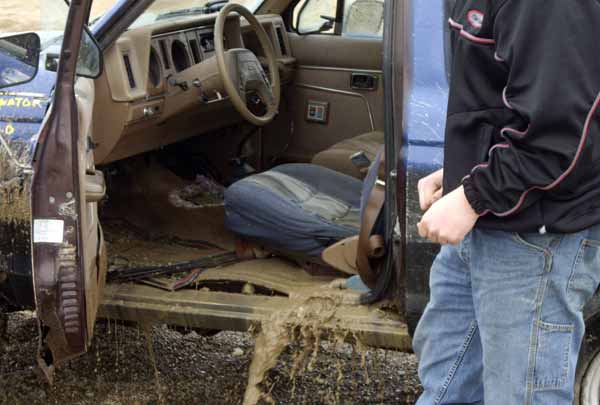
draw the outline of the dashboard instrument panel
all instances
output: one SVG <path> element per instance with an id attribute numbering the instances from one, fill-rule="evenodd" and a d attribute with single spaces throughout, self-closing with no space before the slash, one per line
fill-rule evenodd
<path id="1" fill-rule="evenodd" d="M 95 153 L 98 164 L 107 163 L 231 125 L 242 119 L 220 87 L 220 77 L 216 68 L 214 28 L 215 14 L 172 21 L 161 21 L 154 24 L 126 31 L 105 53 L 105 72 L 97 82 L 97 91 L 105 96 L 99 97 L 95 107 L 98 111 L 98 116 L 111 116 L 112 120 L 98 120 L 95 124 L 95 133 L 99 134 Z M 291 55 L 289 43 L 281 17 L 276 15 L 257 16 L 272 41 L 280 66 L 288 74 L 281 74 L 284 85 L 293 72 L 295 60 Z M 248 48 L 261 58 L 260 49 L 245 20 L 241 21 L 239 16 L 231 16 L 226 23 L 223 37 L 225 49 Z"/>
<path id="2" fill-rule="evenodd" d="M 196 28 L 156 35 L 152 37 L 152 47 L 160 56 L 166 75 L 173 73 L 178 73 L 211 57 L 214 55 L 214 34 L 213 27 L 204 27 L 202 28 Z"/>

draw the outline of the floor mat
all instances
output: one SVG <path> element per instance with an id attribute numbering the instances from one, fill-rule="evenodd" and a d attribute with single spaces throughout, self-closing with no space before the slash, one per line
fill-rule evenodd
<path id="1" fill-rule="evenodd" d="M 224 206 L 224 192 L 225 188 L 211 179 L 205 176 L 200 175 L 196 177 L 195 182 L 178 189 L 175 189 L 169 193 L 169 200 L 173 206 L 190 209 L 212 208 Z"/>
<path id="2" fill-rule="evenodd" d="M 186 241 L 201 242 L 230 251 L 235 249 L 235 236 L 225 228 L 224 221 L 225 214 L 218 186 L 204 178 L 191 182 L 185 181 L 157 163 L 147 163 L 142 160 L 135 160 L 119 168 L 119 174 L 111 177 L 108 202 L 101 209 L 101 222 L 125 221 L 140 230 L 144 231 L 150 240 L 168 236 Z"/>
<path id="3" fill-rule="evenodd" d="M 110 271 L 140 267 L 159 266 L 164 266 L 187 262 L 224 252 L 220 248 L 202 243 L 165 237 L 153 237 L 133 225 L 121 220 L 109 220 L 103 222 L 103 228 L 108 250 Z"/>

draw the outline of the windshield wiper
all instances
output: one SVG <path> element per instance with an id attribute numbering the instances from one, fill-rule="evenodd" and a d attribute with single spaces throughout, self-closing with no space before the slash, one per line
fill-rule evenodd
<path id="1" fill-rule="evenodd" d="M 156 18 L 156 21 L 177 17 L 189 15 L 199 15 L 210 14 L 218 12 L 224 5 L 228 3 L 228 0 L 215 0 L 207 3 L 203 6 L 183 9 L 173 11 L 161 14 Z"/>

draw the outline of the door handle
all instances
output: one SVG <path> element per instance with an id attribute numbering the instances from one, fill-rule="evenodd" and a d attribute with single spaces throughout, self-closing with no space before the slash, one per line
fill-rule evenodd
<path id="1" fill-rule="evenodd" d="M 106 194 L 106 185 L 104 177 L 103 172 L 97 170 L 92 173 L 86 173 L 85 178 L 85 186 L 86 202 L 91 203 L 98 202 L 103 199 Z"/>
<path id="2" fill-rule="evenodd" d="M 351 85 L 352 89 L 360 90 L 365 91 L 373 91 L 377 89 L 378 83 L 378 79 L 376 75 L 370 73 L 356 72 L 351 73 Z"/>

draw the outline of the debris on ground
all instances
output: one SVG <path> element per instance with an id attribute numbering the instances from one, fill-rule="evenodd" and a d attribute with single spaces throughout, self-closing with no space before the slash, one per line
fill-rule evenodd
<path id="1" fill-rule="evenodd" d="M 178 207 L 190 209 L 195 209 L 213 207 L 219 207 L 224 205 L 224 187 L 208 177 L 202 175 L 198 175 L 194 183 L 172 191 L 169 195 L 169 201 L 174 207 Z"/>
<path id="2" fill-rule="evenodd" d="M 0 404 L 159 404 L 159 398 L 170 404 L 241 404 L 248 380 L 248 372 L 253 353 L 254 339 L 251 333 L 222 332 L 208 337 L 193 331 L 176 331 L 165 326 L 154 326 L 150 334 L 156 367 L 155 371 L 143 328 L 112 321 L 102 321 L 97 325 L 95 341 L 89 353 L 66 364 L 57 370 L 53 387 L 48 385 L 34 367 L 37 344 L 37 328 L 33 312 L 17 312 L 9 315 L 8 322 L 9 343 L 0 354 Z M 275 367 L 268 372 L 267 381 L 273 401 L 278 404 L 413 404 L 420 390 L 416 372 L 416 359 L 414 355 L 380 350 L 365 350 L 363 354 L 350 344 L 323 341 L 310 371 L 306 369 L 290 380 L 289 375 L 298 347 L 290 347 L 283 352 Z M 332 389 L 339 394 L 339 400 L 331 396 Z M 233 355 L 237 348 L 244 352 L 241 356 Z"/>

